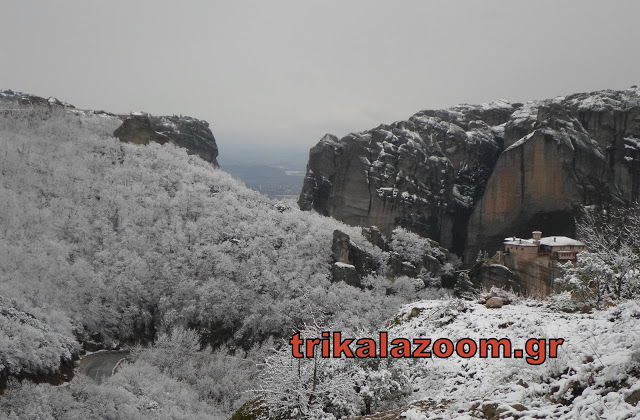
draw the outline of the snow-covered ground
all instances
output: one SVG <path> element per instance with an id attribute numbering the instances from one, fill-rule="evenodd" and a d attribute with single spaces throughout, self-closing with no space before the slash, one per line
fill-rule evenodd
<path id="1" fill-rule="evenodd" d="M 537 365 L 528 364 L 525 358 L 464 358 L 454 355 L 446 359 L 437 358 L 425 359 L 428 373 L 414 380 L 414 404 L 400 414 L 400 418 L 422 419 L 449 418 L 504 418 L 623 419 L 640 418 L 640 300 L 628 301 L 604 310 L 595 310 L 590 313 L 567 313 L 557 309 L 558 305 L 525 300 L 491 310 L 478 302 L 455 301 L 423 301 L 405 306 L 393 322 L 389 334 L 397 337 L 448 338 L 455 342 L 463 338 L 509 338 L 514 349 L 523 349 L 528 338 L 564 338 L 564 343 L 559 348 L 558 357 Z"/>

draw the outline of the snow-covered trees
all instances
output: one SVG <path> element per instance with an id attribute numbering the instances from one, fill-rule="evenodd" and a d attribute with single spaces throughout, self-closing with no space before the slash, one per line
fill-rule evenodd
<path id="1" fill-rule="evenodd" d="M 337 313 L 337 306 L 348 307 L 347 299 L 331 291 L 329 258 L 332 232 L 339 227 L 364 249 L 374 249 L 357 230 L 311 213 L 279 207 L 272 201 L 248 189 L 222 171 L 170 144 L 141 146 L 123 144 L 109 135 L 119 122 L 115 117 L 54 109 L 50 110 L 26 109 L 18 117 L 0 115 L 0 233 L 0 293 L 8 297 L 28 296 L 35 306 L 49 305 L 63 309 L 74 321 L 81 337 L 97 339 L 106 345 L 119 342 L 151 341 L 157 332 L 168 332 L 176 325 L 196 327 L 202 339 L 215 346 L 227 342 L 249 348 L 252 344 L 308 321 L 308 307 L 319 313 Z M 375 315 L 388 316 L 398 304 L 396 296 L 374 308 Z M 372 294 L 366 292 L 365 304 Z"/>
<path id="2" fill-rule="evenodd" d="M 582 220 L 577 223 L 578 234 L 590 250 L 579 255 L 579 264 L 575 267 L 570 264 L 565 265 L 564 276 L 557 281 L 560 287 L 573 291 L 574 295 L 587 304 L 601 305 L 606 301 L 635 297 L 640 295 L 640 204 L 604 210 L 598 209 L 586 209 Z"/>
<path id="3" fill-rule="evenodd" d="M 78 355 L 79 347 L 75 341 L 71 330 L 71 326 L 62 314 L 58 311 L 53 310 L 45 311 L 31 307 L 27 303 L 7 299 L 0 296 L 0 390 L 8 376 L 39 377 L 51 376 L 56 375 L 62 361 L 72 366 L 72 360 Z"/>
<path id="4" fill-rule="evenodd" d="M 394 251 L 400 253 L 415 265 L 422 263 L 424 258 L 432 257 L 430 258 L 446 259 L 443 251 L 437 243 L 427 238 L 421 237 L 402 228 L 396 228 L 392 233 L 390 248 Z"/>
<path id="5" fill-rule="evenodd" d="M 571 290 L 576 298 L 586 304 L 594 304 L 599 307 L 609 295 L 614 282 L 614 271 L 603 258 L 603 253 L 597 253 L 583 252 L 580 256 L 579 266 L 574 267 L 570 261 L 564 267 L 564 277 L 558 280 L 558 286 Z"/>
<path id="6" fill-rule="evenodd" d="M 284 344 L 267 357 L 260 378 L 261 387 L 259 390 L 272 418 L 322 418 L 325 411 L 334 414 L 356 414 L 358 409 L 356 392 L 352 378 L 355 374 L 356 368 L 353 359 L 343 358 L 333 359 L 320 357 L 319 351 L 314 358 L 293 358 L 291 346 Z M 320 338 L 324 329 L 315 325 L 307 327 L 300 332 L 301 337 Z"/>
<path id="7" fill-rule="evenodd" d="M 201 349 L 198 333 L 177 327 L 167 334 L 161 334 L 153 348 L 139 348 L 133 352 L 132 360 L 121 364 L 115 374 L 99 385 L 83 375 L 78 375 L 65 387 L 52 387 L 48 385 L 35 385 L 27 381 L 11 381 L 0 402 L 0 420 L 33 418 L 42 419 L 95 419 L 100 418 L 123 419 L 225 419 L 252 395 L 243 392 L 250 387 L 254 379 L 255 365 L 262 356 L 260 350 L 254 353 L 255 357 L 247 358 L 229 355 L 225 347 L 211 353 L 210 348 Z"/>
<path id="8" fill-rule="evenodd" d="M 391 315 L 400 304 L 435 292 L 424 288 L 424 283 L 439 284 L 440 268 L 448 258 L 433 242 L 398 228 L 390 247 L 424 272 L 422 282 L 399 275 L 396 285 L 389 285 L 386 272 L 379 272 L 371 290 L 358 290 L 329 282 L 332 234 L 336 228 L 348 234 L 355 244 L 384 267 L 388 255 L 365 239 L 358 228 L 348 227 L 332 219 L 280 205 L 248 189 L 224 172 L 170 144 L 139 146 L 121 143 L 110 135 L 120 121 L 112 116 L 55 109 L 49 110 L 25 109 L 20 119 L 0 114 L 0 193 L 0 293 L 10 297 L 28 296 L 36 306 L 49 305 L 63 309 L 85 341 L 98 341 L 97 345 L 152 341 L 158 332 L 169 333 L 176 325 L 196 329 L 202 341 L 215 347 L 224 343 L 245 348 L 311 321 L 310 310 L 328 319 L 338 319 L 344 327 L 375 326 Z"/>
<path id="9" fill-rule="evenodd" d="M 351 417 L 396 407 L 404 403 L 410 392 L 410 377 L 411 365 L 422 362 L 413 360 L 386 358 L 380 358 L 375 354 L 371 357 L 364 358 L 334 357 L 321 357 L 320 345 L 316 348 L 315 357 L 294 357 L 291 345 L 284 343 L 267 357 L 261 373 L 259 395 L 269 414 L 269 418 L 312 418 L 316 419 L 340 417 Z M 356 332 L 341 331 L 342 342 L 338 343 L 333 339 L 326 342 L 329 354 L 334 355 L 334 349 L 339 348 L 351 338 L 355 344 L 360 339 L 372 340 L 376 348 L 380 349 L 380 337 L 364 330 Z M 314 339 L 323 337 L 322 333 L 328 331 L 336 332 L 334 328 L 325 328 L 315 324 L 307 326 L 299 332 L 300 339 Z M 351 345 L 352 351 L 358 346 Z"/>
<path id="10" fill-rule="evenodd" d="M 330 281 L 331 242 L 336 228 L 348 234 L 354 244 L 384 266 L 386 254 L 363 238 L 360 228 L 348 227 L 330 218 L 284 206 L 250 190 L 224 172 L 170 144 L 141 146 L 121 143 L 110 135 L 120 122 L 116 117 L 74 110 L 26 108 L 15 114 L 0 112 L 0 295 L 20 302 L 43 323 L 41 333 L 49 327 L 77 348 L 81 342 L 93 350 L 123 343 L 151 345 L 158 338 L 157 346 L 140 358 L 142 376 L 147 378 L 159 372 L 192 387 L 196 396 L 230 412 L 244 397 L 245 382 L 232 380 L 256 373 L 257 354 L 244 352 L 311 321 L 311 312 L 324 322 L 332 322 L 341 329 L 374 328 L 390 317 L 400 305 L 427 293 L 424 283 L 404 276 L 391 286 L 384 272 L 370 275 L 370 288 L 361 289 Z M 52 370 L 63 350 L 54 334 L 50 340 L 36 340 L 27 332 L 6 328 L 12 335 L 0 356 L 12 362 L 11 374 L 36 363 Z M 427 254 L 437 259 L 439 251 L 431 242 L 404 231 L 393 242 L 399 252 L 415 253 L 416 264 Z M 190 353 L 213 376 L 197 375 L 193 367 L 176 359 L 173 344 L 182 336 L 188 349 L 196 343 L 204 350 Z M 225 367 L 237 366 L 235 377 L 222 375 Z M 205 361 L 207 352 L 216 356 L 215 361 Z"/>

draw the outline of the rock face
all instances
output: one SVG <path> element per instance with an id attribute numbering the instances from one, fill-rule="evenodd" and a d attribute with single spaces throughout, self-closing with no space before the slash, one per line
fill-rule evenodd
<path id="1" fill-rule="evenodd" d="M 525 289 L 524 284 L 517 274 L 503 265 L 497 264 L 488 264 L 483 261 L 475 264 L 469 273 L 469 275 L 475 285 L 488 290 L 495 288 L 512 291 L 515 293 L 524 293 Z"/>
<path id="2" fill-rule="evenodd" d="M 372 244 L 384 251 L 388 249 L 384 237 L 378 228 L 374 226 L 369 227 L 362 227 L 362 235 Z"/>
<path id="3" fill-rule="evenodd" d="M 383 239 L 375 227 L 363 228 L 363 239 L 372 243 L 373 247 L 367 247 L 364 243 L 356 244 L 349 235 L 339 230 L 334 231 L 331 249 L 332 253 L 330 261 L 332 277 L 331 282 L 343 282 L 356 287 L 364 288 L 372 286 L 363 281 L 370 275 L 382 276 L 392 281 L 403 276 L 422 280 L 425 286 L 440 286 L 448 288 L 454 288 L 459 280 L 456 269 L 459 265 L 459 260 L 432 240 L 424 238 L 399 228 L 393 231 L 389 241 Z M 437 284 L 433 284 L 433 279 L 438 279 Z M 393 293 L 392 288 L 388 288 L 388 292 Z"/>
<path id="4" fill-rule="evenodd" d="M 322 214 L 331 216 L 352 225 L 377 226 L 386 237 L 398 225 L 419 234 L 436 240 L 446 247 L 454 250 L 464 241 L 465 223 L 473 204 L 480 196 L 502 147 L 502 128 L 493 128 L 478 118 L 483 118 L 495 125 L 506 122 L 515 108 L 510 104 L 501 101 L 482 107 L 463 106 L 443 111 L 426 111 L 416 114 L 407 121 L 381 126 L 363 133 L 349 135 L 340 140 L 328 134 L 311 150 L 307 173 L 299 201 L 300 207 L 305 210 L 313 209 Z"/>
<path id="5" fill-rule="evenodd" d="M 622 202 L 640 199 L 640 90 L 634 88 L 622 91 L 606 90 L 520 104 L 501 101 L 476 106 L 464 105 L 444 110 L 419 112 L 407 120 L 346 136 L 341 139 L 327 135 L 311 150 L 306 177 L 299 201 L 300 208 L 331 216 L 351 225 L 377 226 L 387 237 L 395 227 L 400 226 L 436 241 L 464 258 L 466 265 L 472 264 L 479 250 L 495 251 L 501 247 L 503 238 L 510 235 L 523 236 L 536 229 L 570 237 L 575 234 L 574 220 L 580 205 Z"/>
<path id="6" fill-rule="evenodd" d="M 580 205 L 619 203 L 638 199 L 640 168 L 640 91 L 634 89 L 620 92 L 607 91 L 576 95 L 528 104 L 516 113 L 504 131 L 516 134 L 515 126 L 530 126 L 530 132 L 517 140 L 516 136 L 505 135 L 505 149 L 500 155 L 482 198 L 477 204 L 469 222 L 469 236 L 465 257 L 470 258 L 480 249 L 493 249 L 511 231 L 523 236 L 529 230 L 541 230 L 560 235 L 575 236 L 574 220 Z"/>
<path id="7" fill-rule="evenodd" d="M 352 242 L 347 234 L 336 229 L 333 234 L 332 251 L 332 257 L 333 261 L 332 270 L 332 282 L 343 281 L 352 286 L 361 287 L 361 280 L 364 276 L 374 273 L 380 268 L 380 264 L 375 259 L 375 258 Z"/>
<path id="8" fill-rule="evenodd" d="M 218 149 L 213 135 L 207 122 L 189 117 L 167 116 L 157 117 L 142 113 L 134 113 L 124 119 L 123 124 L 114 131 L 114 136 L 123 141 L 136 144 L 147 144 L 152 141 L 162 144 L 170 142 L 178 146 L 186 148 L 189 154 L 195 154 L 218 167 L 217 159 Z"/>

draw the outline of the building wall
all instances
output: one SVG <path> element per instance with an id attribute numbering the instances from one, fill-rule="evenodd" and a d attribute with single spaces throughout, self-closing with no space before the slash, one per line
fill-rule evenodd
<path id="1" fill-rule="evenodd" d="M 548 256 L 538 256 L 537 247 L 528 247 L 535 251 L 535 256 L 530 252 L 514 254 L 512 253 L 504 255 L 504 265 L 516 273 L 522 281 L 525 289 L 528 296 L 540 298 L 548 296 L 552 291 L 554 277 L 559 274 L 558 268 L 550 266 L 551 261 Z"/>
<path id="2" fill-rule="evenodd" d="M 538 247 L 534 246 L 509 245 L 508 245 L 507 244 L 506 249 L 512 255 L 520 259 L 531 260 L 538 258 Z"/>

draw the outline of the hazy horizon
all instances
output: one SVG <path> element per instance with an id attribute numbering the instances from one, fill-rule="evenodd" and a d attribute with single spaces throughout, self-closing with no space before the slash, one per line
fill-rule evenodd
<path id="1" fill-rule="evenodd" d="M 640 10 L 639 2 L 623 1 L 610 4 L 588 1 L 518 3 L 505 1 L 433 3 L 417 1 L 395 2 L 354 1 L 348 2 L 217 2 L 183 5 L 167 1 L 126 3 L 119 0 L 97 5 L 77 0 L 53 3 L 4 1 L 0 8 L 4 19 L 0 31 L 3 61 L 0 71 L 0 87 L 67 101 L 80 108 L 101 109 L 121 113 L 140 110 L 156 114 L 184 114 L 208 121 L 222 151 L 254 145 L 264 148 L 310 149 L 326 132 L 341 136 L 406 118 L 423 109 L 448 107 L 461 103 L 483 103 L 503 98 L 515 102 L 604 89 L 624 89 L 639 82 L 640 57 L 624 46 L 637 37 L 635 20 Z"/>

